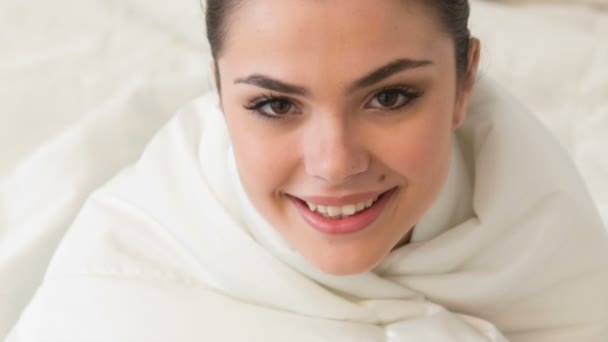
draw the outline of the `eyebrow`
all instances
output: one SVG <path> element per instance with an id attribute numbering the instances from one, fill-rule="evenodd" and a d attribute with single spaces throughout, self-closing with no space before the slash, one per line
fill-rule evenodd
<path id="1" fill-rule="evenodd" d="M 254 74 L 244 78 L 239 78 L 234 81 L 235 84 L 241 83 L 246 84 L 254 85 L 263 88 L 283 93 L 299 95 L 306 96 L 310 94 L 309 90 L 304 87 L 294 85 L 283 82 L 263 75 L 258 74 Z"/>
<path id="2" fill-rule="evenodd" d="M 381 81 L 395 74 L 405 70 L 423 67 L 434 64 L 429 60 L 398 59 L 397 59 L 380 67 L 357 80 L 351 85 L 347 87 L 347 91 L 351 92 L 355 90 L 368 87 Z"/>
<path id="3" fill-rule="evenodd" d="M 404 58 L 392 61 L 378 68 L 364 76 L 358 79 L 346 88 L 348 92 L 367 87 L 377 83 L 395 74 L 405 70 L 423 67 L 434 64 L 429 60 L 417 60 Z M 259 74 L 253 74 L 243 78 L 235 78 L 234 84 L 248 84 L 283 93 L 305 96 L 309 95 L 310 91 L 304 87 L 291 84 Z"/>

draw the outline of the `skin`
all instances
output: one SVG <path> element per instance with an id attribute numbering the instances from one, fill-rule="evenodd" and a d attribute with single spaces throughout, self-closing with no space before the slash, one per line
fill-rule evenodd
<path id="1" fill-rule="evenodd" d="M 453 130 L 463 122 L 479 59 L 479 43 L 472 39 L 469 55 L 469 67 L 462 79 L 457 79 L 453 40 L 450 34 L 444 31 L 433 11 L 414 2 L 354 0 L 345 1 L 247 0 L 230 14 L 225 44 L 217 62 L 221 84 L 221 102 L 232 141 L 240 177 L 250 201 L 276 230 L 306 258 L 325 273 L 344 275 L 369 271 L 404 239 L 437 197 L 447 177 Z M 322 196 L 337 197 L 368 192 L 383 192 L 393 188 L 397 189 L 378 219 L 364 230 L 348 235 L 327 235 L 312 229 L 299 214 L 289 197 Z M 401 70 L 371 84 L 355 88 L 356 80 L 399 58 L 430 62 Z M 297 94 L 265 89 L 266 84 L 252 84 L 250 75 L 262 75 L 297 87 L 306 93 Z M 250 107 L 266 95 L 280 98 L 257 109 L 267 114 L 283 113 L 277 120 L 264 117 Z M 385 90 L 393 86 L 406 87 L 395 90 Z M 409 93 L 421 95 L 410 100 Z"/>

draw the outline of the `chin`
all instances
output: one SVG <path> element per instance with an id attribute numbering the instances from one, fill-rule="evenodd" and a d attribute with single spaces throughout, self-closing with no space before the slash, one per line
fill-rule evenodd
<path id="1" fill-rule="evenodd" d="M 337 259 L 333 258 L 329 260 L 313 260 L 311 261 L 318 269 L 327 274 L 338 276 L 343 276 L 354 275 L 369 272 L 383 259 L 381 258 L 374 258 L 366 259 L 354 258 L 354 260 L 344 260 L 344 258 Z"/>
<path id="2" fill-rule="evenodd" d="M 324 273 L 337 276 L 345 276 L 359 274 L 368 272 L 374 269 L 390 252 L 393 246 L 390 240 L 386 238 L 387 233 L 383 229 L 377 230 L 378 227 L 370 227 L 370 230 L 353 236 L 337 236 L 329 237 L 324 235 L 320 236 L 315 232 L 312 237 L 309 235 L 305 237 L 301 236 L 292 240 L 292 244 L 308 262 Z M 308 227 L 303 227 L 303 231 L 310 230 Z"/>
<path id="3" fill-rule="evenodd" d="M 375 267 L 377 263 L 372 264 L 368 265 L 361 266 L 363 265 L 326 265 L 316 266 L 324 273 L 336 276 L 346 276 L 360 274 L 365 273 L 371 271 Z"/>

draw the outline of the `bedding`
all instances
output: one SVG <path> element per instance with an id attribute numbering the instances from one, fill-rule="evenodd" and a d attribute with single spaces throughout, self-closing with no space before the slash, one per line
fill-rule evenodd
<path id="1" fill-rule="evenodd" d="M 178 108 L 212 87 L 208 65 L 210 57 L 206 46 L 199 3 L 195 0 L 164 1 L 56 0 L 51 2 L 39 0 L 4 0 L 0 5 L 0 161 L 0 282 L 0 339 L 8 332 L 38 286 L 56 246 L 90 192 L 104 183 L 121 168 L 135 160 L 147 142 Z M 525 103 L 550 130 L 575 161 L 604 220 L 608 223 L 608 159 L 604 150 L 608 144 L 608 71 L 604 62 L 608 57 L 608 14 L 579 1 L 535 5 L 535 1 L 520 2 L 522 6 L 509 6 L 503 1 L 473 1 L 472 31 L 483 40 L 482 69 Z"/>
<path id="2" fill-rule="evenodd" d="M 223 116 L 214 93 L 195 101 L 172 119 L 152 140 L 138 161 L 91 195 L 59 246 L 41 286 L 6 342 L 85 340 L 93 338 L 108 341 L 332 341 L 403 342 L 407 341 L 566 342 L 572 341 L 603 342 L 608 334 L 608 236 L 569 157 L 539 123 L 499 86 L 486 79 L 477 84 L 466 123 L 454 135 L 448 179 L 437 200 L 416 225 L 411 242 L 393 251 L 371 271 L 342 277 L 323 273 L 294 249 L 254 208 L 241 184 Z"/>

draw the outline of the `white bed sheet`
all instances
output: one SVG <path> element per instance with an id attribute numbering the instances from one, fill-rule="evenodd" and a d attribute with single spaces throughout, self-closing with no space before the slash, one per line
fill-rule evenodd
<path id="1" fill-rule="evenodd" d="M 201 10 L 197 0 L 164 1 L 158 0 L 0 0 L 0 160 L 0 303 L 0 340 L 11 326 L 39 283 L 49 258 L 86 196 L 139 154 L 145 143 L 178 107 L 211 87 L 208 48 L 205 42 Z M 473 2 L 472 31 L 483 40 L 483 69 L 486 75 L 497 79 L 532 109 L 573 156 L 597 204 L 604 221 L 608 222 L 608 97 L 608 14 L 586 6 L 507 6 L 479 0 Z"/>

